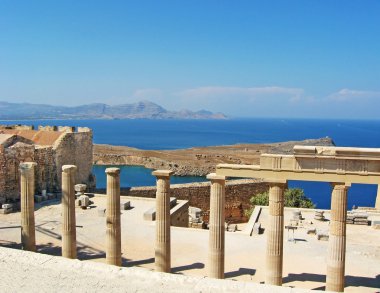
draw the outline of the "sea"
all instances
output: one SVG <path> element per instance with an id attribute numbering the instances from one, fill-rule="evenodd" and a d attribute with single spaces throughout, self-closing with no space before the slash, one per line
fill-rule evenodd
<path id="1" fill-rule="evenodd" d="M 337 146 L 365 147 L 380 148 L 380 120 L 339 120 L 297 119 L 258 119 L 198 120 L 150 120 L 146 119 L 124 120 L 44 120 L 0 121 L 0 124 L 54 125 L 73 126 L 86 126 L 92 128 L 93 132 L 94 143 L 129 146 L 143 149 L 166 150 L 204 146 L 227 145 L 241 143 L 266 143 L 331 137 Z M 318 208 L 329 208 L 331 200 L 331 184 L 325 183 L 296 181 L 289 181 L 289 187 L 298 187 L 304 189 L 306 196 L 312 199 Z M 151 174 L 152 170 L 139 166 L 122 166 L 121 171 L 121 187 L 127 187 L 155 185 L 155 179 Z M 374 206 L 378 187 L 374 185 L 353 184 L 348 193 L 348 208 L 355 206 Z M 104 188 L 106 184 L 105 169 L 109 166 L 94 166 L 93 171 L 97 179 L 97 187 Z M 171 183 L 182 183 L 206 181 L 205 177 L 186 176 L 182 177 L 173 176 Z"/>

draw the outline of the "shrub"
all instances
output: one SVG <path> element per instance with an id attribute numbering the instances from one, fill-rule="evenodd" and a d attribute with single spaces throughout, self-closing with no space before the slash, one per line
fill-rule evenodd
<path id="1" fill-rule="evenodd" d="M 299 188 L 292 188 L 290 189 L 286 189 L 284 193 L 284 206 L 288 207 L 309 208 L 315 208 L 315 204 L 311 200 L 310 198 L 306 197 L 303 190 Z M 269 192 L 264 192 L 251 197 L 250 202 L 253 206 L 251 209 L 245 211 L 245 214 L 248 218 L 252 214 L 254 206 L 258 205 L 267 206 L 269 205 Z"/>

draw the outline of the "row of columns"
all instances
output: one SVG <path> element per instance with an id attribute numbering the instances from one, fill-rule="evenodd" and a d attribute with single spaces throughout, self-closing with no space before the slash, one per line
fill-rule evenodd
<path id="1" fill-rule="evenodd" d="M 345 254 L 346 242 L 346 219 L 347 193 L 349 185 L 341 183 L 334 183 L 332 193 L 330 230 L 327 261 L 326 290 L 339 292 L 343 292 L 344 288 Z M 284 192 L 286 185 L 286 181 L 273 181 L 269 182 L 269 220 L 267 229 L 266 272 L 265 283 L 273 285 L 282 286 L 283 260 L 284 203 Z M 225 239 L 225 177 L 212 173 L 206 177 L 211 181 L 210 202 L 208 271 L 208 277 L 224 279 Z M 159 272 L 170 272 L 171 266 L 170 233 L 170 181 L 171 171 L 163 170 L 157 170 L 152 173 L 157 178 L 156 208 L 155 270 Z M 106 242 L 106 259 L 108 264 L 121 266 L 120 193 L 120 170 L 116 168 L 106 168 L 107 177 Z M 77 258 L 76 240 L 75 197 L 74 187 L 75 183 L 76 165 L 64 165 L 62 169 L 62 256 L 69 258 Z M 36 251 L 35 236 L 34 211 L 34 168 L 37 163 L 20 163 L 21 181 L 21 236 L 23 249 L 32 251 Z"/>
<path id="2" fill-rule="evenodd" d="M 107 199 L 106 236 L 106 259 L 108 264 L 121 266 L 121 244 L 120 221 L 120 181 L 119 174 L 120 172 L 118 168 L 106 168 L 107 178 Z M 62 168 L 62 216 L 61 220 L 62 226 L 62 256 L 73 259 L 77 258 L 76 229 L 75 204 L 75 192 L 74 187 L 77 167 L 73 165 L 64 165 Z M 21 235 L 22 249 L 36 252 L 35 230 L 34 207 L 35 173 L 34 169 L 37 164 L 32 162 L 20 163 L 21 216 Z"/>
<path id="3" fill-rule="evenodd" d="M 326 291 L 344 292 L 345 261 L 346 241 L 346 224 L 347 194 L 350 184 L 340 183 L 332 183 L 331 215 L 327 263 L 326 286 Z M 268 225 L 266 229 L 267 238 L 266 259 L 266 267 L 265 284 L 282 286 L 283 262 L 283 245 L 284 223 L 284 191 L 287 185 L 286 181 L 273 180 L 269 182 L 269 218 Z M 206 177 L 211 180 L 209 234 L 209 246 L 208 273 L 209 277 L 222 279 L 224 276 L 224 245 L 225 241 L 224 216 L 225 177 L 211 174 Z"/>

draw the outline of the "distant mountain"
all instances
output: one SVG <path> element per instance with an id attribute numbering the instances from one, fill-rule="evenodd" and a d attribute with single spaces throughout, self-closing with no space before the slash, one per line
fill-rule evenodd
<path id="1" fill-rule="evenodd" d="M 55 106 L 43 104 L 15 103 L 0 102 L 0 120 L 35 119 L 136 119 L 140 118 L 147 119 L 226 119 L 227 117 L 221 113 L 214 113 L 205 110 L 201 110 L 196 112 L 188 110 L 173 111 L 169 111 L 159 105 L 149 101 L 141 101 L 136 103 L 115 105 L 110 105 L 99 103 L 84 105 L 73 107 Z"/>

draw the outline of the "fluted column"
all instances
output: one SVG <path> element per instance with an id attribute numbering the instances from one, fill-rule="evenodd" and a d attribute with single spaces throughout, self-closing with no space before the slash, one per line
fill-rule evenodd
<path id="1" fill-rule="evenodd" d="M 62 168 L 62 256 L 73 259 L 77 257 L 76 244 L 76 229 L 75 206 L 75 192 L 74 188 L 75 182 L 75 178 L 77 167 L 73 165 L 63 165 Z"/>
<path id="2" fill-rule="evenodd" d="M 346 242 L 346 221 L 347 199 L 347 192 L 350 185 L 342 183 L 332 183 L 333 188 L 331 202 L 331 214 L 329 236 L 326 284 L 326 290 L 331 291 L 340 292 L 344 291 L 345 258 Z"/>
<path id="3" fill-rule="evenodd" d="M 171 268 L 171 258 L 170 235 L 170 177 L 174 172 L 167 170 L 157 170 L 152 173 L 156 178 L 157 191 L 156 194 L 156 233 L 155 256 L 155 267 L 156 271 L 161 272 L 170 272 Z"/>
<path id="4" fill-rule="evenodd" d="M 375 204 L 375 208 L 378 210 L 380 210 L 380 185 L 378 185 L 377 195 Z"/>
<path id="5" fill-rule="evenodd" d="M 282 284 L 283 258 L 284 211 L 284 192 L 286 184 L 286 181 L 269 181 L 269 224 L 266 230 L 267 238 L 266 261 L 266 272 L 265 283 L 267 284 L 281 286 Z"/>
<path id="6" fill-rule="evenodd" d="M 120 213 L 120 168 L 107 168 L 105 172 L 107 173 L 107 197 L 106 220 L 107 225 L 106 236 L 106 257 L 107 263 L 112 265 L 121 266 L 121 236 Z"/>
<path id="7" fill-rule="evenodd" d="M 211 278 L 224 279 L 225 244 L 225 176 L 221 176 L 211 173 L 206 177 L 211 181 L 210 202 L 209 231 L 209 241 L 208 264 L 208 276 Z"/>
<path id="8" fill-rule="evenodd" d="M 20 164 L 20 169 L 19 167 L 21 177 L 20 180 L 20 187 L 21 195 L 20 199 L 21 203 L 21 235 L 22 249 L 30 251 L 36 251 L 35 230 L 34 205 L 35 178 L 34 173 L 34 169 L 37 164 L 33 162 L 26 162 Z"/>

